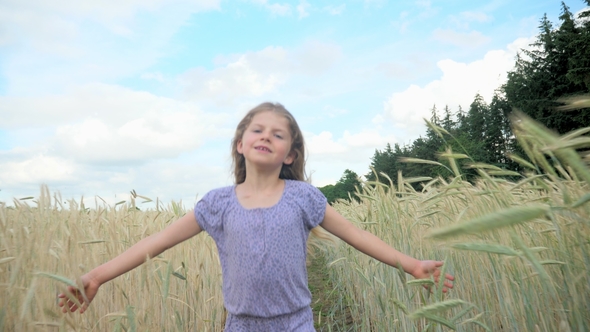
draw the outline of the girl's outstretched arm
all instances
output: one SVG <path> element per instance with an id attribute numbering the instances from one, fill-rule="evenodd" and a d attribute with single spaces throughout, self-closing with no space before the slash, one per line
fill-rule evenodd
<path id="1" fill-rule="evenodd" d="M 193 213 L 189 212 L 158 233 L 145 238 L 140 241 L 115 258 L 95 268 L 86 274 L 80 277 L 81 284 L 84 289 L 84 294 L 78 289 L 70 286 L 66 289 L 70 294 L 61 293 L 57 296 L 60 298 L 59 305 L 64 313 L 69 311 L 73 312 L 78 309 L 78 305 L 70 297 L 76 297 L 81 305 L 80 313 L 84 312 L 97 293 L 99 287 L 106 282 L 131 270 L 145 262 L 147 257 L 153 257 L 201 232 L 201 228 L 197 222 Z"/>
<path id="2" fill-rule="evenodd" d="M 428 260 L 421 261 L 397 251 L 379 238 L 371 233 L 357 227 L 337 212 L 334 208 L 327 204 L 324 220 L 320 225 L 325 229 L 358 250 L 388 265 L 395 267 L 401 266 L 405 272 L 410 274 L 418 279 L 428 278 L 432 275 L 437 283 L 441 273 L 440 268 L 444 262 Z M 443 291 L 453 287 L 452 283 L 454 277 L 446 273 Z"/>

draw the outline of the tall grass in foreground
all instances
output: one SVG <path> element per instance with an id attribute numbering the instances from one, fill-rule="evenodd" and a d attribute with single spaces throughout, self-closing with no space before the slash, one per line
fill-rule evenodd
<path id="1" fill-rule="evenodd" d="M 51 196 L 45 187 L 38 199 L 14 200 L 15 207 L 0 206 L 0 331 L 216 331 L 221 331 L 225 320 L 221 291 L 221 271 L 213 241 L 209 236 L 203 234 L 171 249 L 136 269 L 102 286 L 88 311 L 83 314 L 62 314 L 57 305 L 57 293 L 76 280 L 69 280 L 114 257 L 145 236 L 157 232 L 184 213 L 177 203 L 165 208 L 159 207 L 150 211 L 140 211 L 136 208 L 134 192 L 130 201 L 112 206 L 96 202 L 97 209 L 86 209 L 82 203 L 71 200 L 65 205 L 60 195 Z"/>
<path id="2" fill-rule="evenodd" d="M 503 179 L 503 175 L 516 175 L 490 165 L 474 164 L 481 177 L 474 185 L 462 180 L 455 159 L 465 157 L 449 152 L 442 155 L 457 176 L 448 180 L 432 179 L 418 192 L 409 184 L 418 179 L 405 179 L 400 175 L 395 186 L 378 182 L 367 183 L 358 194 L 362 201 L 340 201 L 334 207 L 359 226 L 377 235 L 401 251 L 420 258 L 445 260 L 444 269 L 456 276 L 455 288 L 447 296 L 438 290 L 430 294 L 421 285 L 432 284 L 430 280 L 406 281 L 406 276 L 357 252 L 344 244 L 329 252 L 329 270 L 337 291 L 342 297 L 335 302 L 349 307 L 355 323 L 353 327 L 342 325 L 342 330 L 373 331 L 590 331 L 590 169 L 572 147 L 590 148 L 590 137 L 582 137 L 590 127 L 559 138 L 523 115 L 514 120 L 515 130 L 532 163 L 515 156 L 528 170 L 514 182 Z"/>

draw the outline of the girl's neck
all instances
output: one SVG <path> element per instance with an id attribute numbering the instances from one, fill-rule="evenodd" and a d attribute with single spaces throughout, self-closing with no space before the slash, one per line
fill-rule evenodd
<path id="1" fill-rule="evenodd" d="M 280 200 L 283 194 L 286 185 L 285 181 L 276 177 L 272 178 L 268 177 L 258 177 L 256 178 L 247 176 L 244 182 L 236 186 L 235 193 L 238 201 L 242 207 L 247 209 L 264 208 L 269 208 L 277 204 Z"/>
<path id="2" fill-rule="evenodd" d="M 262 176 L 255 174 L 247 174 L 244 182 L 238 185 L 250 192 L 258 192 L 273 191 L 279 187 L 282 187 L 284 181 L 276 176 Z"/>
<path id="3" fill-rule="evenodd" d="M 265 169 L 257 168 L 256 165 L 250 165 L 246 160 L 246 176 L 244 182 L 239 185 L 245 189 L 250 192 L 256 192 L 273 191 L 279 187 L 283 187 L 283 181 L 279 177 L 281 168 L 273 169 Z"/>

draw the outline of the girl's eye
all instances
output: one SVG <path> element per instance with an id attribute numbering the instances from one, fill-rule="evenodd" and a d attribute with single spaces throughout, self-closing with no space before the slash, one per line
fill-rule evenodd
<path id="1" fill-rule="evenodd" d="M 280 139 L 282 139 L 282 136 L 278 134 L 275 134 L 276 137 Z"/>

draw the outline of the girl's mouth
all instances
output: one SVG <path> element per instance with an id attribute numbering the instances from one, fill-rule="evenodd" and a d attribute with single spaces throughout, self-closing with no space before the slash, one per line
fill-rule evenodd
<path id="1" fill-rule="evenodd" d="M 259 147 L 255 147 L 255 149 L 260 151 L 271 152 L 270 149 L 267 148 L 263 146 L 257 146 Z"/>

